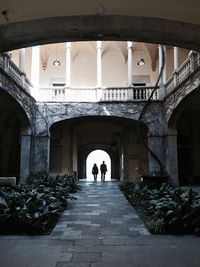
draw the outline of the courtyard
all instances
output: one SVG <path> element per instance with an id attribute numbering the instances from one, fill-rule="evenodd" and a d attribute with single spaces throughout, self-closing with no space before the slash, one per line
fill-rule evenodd
<path id="1" fill-rule="evenodd" d="M 186 267 L 190 266 L 195 267 L 199 266 L 200 258 L 200 239 L 193 235 L 178 236 L 174 235 L 151 235 L 146 228 L 134 209 L 128 202 L 119 189 L 117 181 L 99 182 L 80 182 L 83 189 L 76 194 L 77 200 L 71 202 L 68 209 L 64 212 L 56 226 L 50 235 L 30 236 L 20 235 L 6 236 L 0 235 L 0 267 L 47 267 L 107 267 L 111 266 L 120 267 L 158 267 L 163 266 Z"/>

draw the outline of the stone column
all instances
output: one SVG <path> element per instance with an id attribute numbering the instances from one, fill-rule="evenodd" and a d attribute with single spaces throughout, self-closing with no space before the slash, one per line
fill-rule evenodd
<path id="1" fill-rule="evenodd" d="M 170 182 L 174 185 L 177 186 L 179 185 L 178 174 L 178 165 L 177 146 L 177 131 L 173 130 L 168 130 L 168 132 L 166 136 L 166 150 L 165 154 L 166 170 L 170 178 Z"/>
<path id="2" fill-rule="evenodd" d="M 70 163 L 70 172 L 73 176 L 74 175 L 76 171 L 76 175 L 77 177 L 78 166 L 78 162 L 77 157 L 78 157 L 77 153 L 78 155 L 77 140 L 77 133 L 75 128 L 73 127 L 71 127 L 69 134 L 70 132 L 70 147 L 69 151 Z"/>
<path id="3" fill-rule="evenodd" d="M 163 164 L 164 166 L 164 147 L 163 136 L 156 135 L 150 134 L 148 136 L 148 145 L 149 147 L 161 161 Z M 150 152 L 148 152 L 149 164 L 149 171 L 150 175 L 153 175 L 160 172 L 160 167 L 157 161 Z"/>
<path id="4" fill-rule="evenodd" d="M 133 82 L 132 77 L 132 73 L 133 69 L 132 65 L 133 67 L 132 60 L 132 42 L 128 41 L 127 43 L 128 55 L 128 87 L 131 87 Z"/>
<path id="5" fill-rule="evenodd" d="M 96 42 L 97 46 L 96 45 L 97 53 L 97 88 L 101 88 L 102 86 L 102 74 L 101 70 L 102 66 L 101 57 L 102 41 L 98 41 Z"/>
<path id="6" fill-rule="evenodd" d="M 77 178 L 78 166 L 78 155 L 77 140 L 77 133 L 75 130 L 73 133 L 73 171 L 75 172 L 74 175 L 76 172 L 76 176 Z"/>
<path id="7" fill-rule="evenodd" d="M 24 72 L 25 62 L 25 48 L 21 48 L 20 50 L 19 48 L 19 69 L 23 72 Z"/>
<path id="8" fill-rule="evenodd" d="M 122 169 L 123 167 L 123 180 L 127 180 L 129 179 L 128 175 L 129 173 L 129 169 L 128 154 L 128 144 L 129 136 L 129 132 L 127 127 L 125 127 L 123 133 L 123 150 L 124 154 L 123 163 Z"/>
<path id="9" fill-rule="evenodd" d="M 39 82 L 40 64 L 40 46 L 35 46 L 33 47 L 32 48 L 32 54 L 31 71 L 31 82 L 33 86 L 33 91 L 31 93 L 36 99 L 36 100 L 38 99 L 39 89 Z"/>
<path id="10" fill-rule="evenodd" d="M 34 136 L 33 139 L 32 143 L 33 153 L 33 159 L 31 163 L 31 171 L 35 173 L 41 171 L 49 172 L 49 168 L 50 150 L 50 136 L 48 135 L 44 136 Z"/>
<path id="11" fill-rule="evenodd" d="M 25 182 L 30 173 L 30 168 L 31 150 L 31 135 L 29 134 L 22 134 L 21 137 L 21 145 L 20 162 L 20 183 L 21 183 Z"/>
<path id="12" fill-rule="evenodd" d="M 193 166 L 192 171 L 193 171 L 192 175 L 193 175 L 195 179 L 195 177 L 199 177 L 200 173 L 200 166 L 199 162 L 200 154 L 200 150 L 199 133 L 199 128 L 198 126 L 200 121 L 198 116 L 193 116 L 192 120 L 191 118 L 192 126 L 193 148 Z"/>
<path id="13" fill-rule="evenodd" d="M 174 47 L 174 69 L 173 76 L 174 82 L 174 86 L 177 86 L 177 69 L 179 65 L 178 58 L 178 47 Z"/>
<path id="14" fill-rule="evenodd" d="M 163 84 L 165 85 L 167 81 L 167 53 L 166 46 L 163 46 L 164 51 L 164 55 L 163 60 L 165 59 L 163 73 Z"/>
<path id="15" fill-rule="evenodd" d="M 22 84 L 24 84 L 25 79 L 25 75 L 24 71 L 25 67 L 25 48 L 21 48 L 20 50 L 19 48 L 19 68 L 22 72 L 21 77 Z"/>
<path id="16" fill-rule="evenodd" d="M 5 72 L 9 72 L 10 57 L 8 54 L 9 53 L 3 53 L 3 68 Z"/>
<path id="17" fill-rule="evenodd" d="M 66 87 L 71 87 L 71 42 L 67 42 L 66 45 L 66 85 L 65 83 Z"/>
<path id="18" fill-rule="evenodd" d="M 163 57 L 162 54 L 162 45 L 158 45 L 159 59 L 159 75 L 161 70 Z M 160 79 L 160 85 L 163 85 L 163 76 L 161 76 Z"/>
<path id="19" fill-rule="evenodd" d="M 178 51 L 179 53 L 178 48 L 179 47 L 174 47 L 174 71 L 178 68 L 179 64 Z"/>
<path id="20" fill-rule="evenodd" d="M 164 66 L 162 74 L 160 80 L 160 100 L 162 100 L 163 99 L 165 95 L 165 91 L 164 84 L 165 84 L 167 80 L 166 65 L 166 46 L 159 45 L 158 47 L 159 51 L 159 73 L 160 73 L 163 63 L 164 60 Z"/>

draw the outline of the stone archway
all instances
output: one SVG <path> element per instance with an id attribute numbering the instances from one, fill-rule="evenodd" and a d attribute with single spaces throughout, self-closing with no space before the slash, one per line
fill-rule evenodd
<path id="1" fill-rule="evenodd" d="M 111 159 L 108 153 L 103 150 L 93 150 L 88 156 L 86 160 L 86 177 L 88 181 L 94 181 L 94 179 L 93 175 L 91 171 L 93 167 L 94 163 L 96 163 L 98 167 L 99 171 L 99 173 L 97 176 L 97 181 L 100 180 L 101 180 L 100 166 L 104 160 L 107 167 L 107 172 L 105 177 L 105 181 L 110 181 L 111 179 Z"/>
<path id="2" fill-rule="evenodd" d="M 102 150 L 106 152 L 109 156 L 111 160 L 111 179 L 119 179 L 119 172 L 120 174 L 119 165 L 120 159 L 119 150 L 111 145 L 107 144 L 93 144 L 89 145 L 84 145 L 79 147 L 78 150 L 78 178 L 81 179 L 85 179 L 87 175 L 86 174 L 86 168 L 87 158 L 90 153 L 95 150 Z"/>
<path id="3" fill-rule="evenodd" d="M 173 139 L 173 146 L 171 146 L 171 151 L 173 151 L 173 156 L 176 152 L 173 162 L 177 161 L 176 164 L 177 174 L 178 180 L 181 185 L 198 184 L 200 183 L 200 169 L 199 165 L 200 149 L 200 138 L 199 140 L 200 132 L 200 109 L 199 105 L 200 99 L 200 95 L 199 90 L 195 90 L 189 94 L 181 101 L 172 114 L 168 125 L 171 129 L 172 134 L 170 134 Z M 171 158 L 173 157 L 171 152 Z"/>
<path id="4" fill-rule="evenodd" d="M 22 159 L 23 155 L 23 151 L 21 151 L 22 142 L 23 142 L 22 132 L 29 126 L 29 122 L 25 112 L 16 100 L 11 96 L 7 93 L 1 90 L 0 97 L 0 176 L 12 176 L 17 178 L 17 183 L 19 180 L 21 175 L 22 167 L 25 169 L 25 165 Z M 26 160 L 28 166 L 29 164 L 29 160 L 26 154 Z"/>
<path id="5" fill-rule="evenodd" d="M 99 149 L 108 153 L 111 159 L 111 178 L 116 179 L 126 179 L 135 180 L 141 174 L 147 173 L 149 168 L 149 161 L 148 154 L 144 147 L 139 141 L 137 136 L 136 121 L 125 118 L 98 116 L 89 116 L 85 117 L 80 117 L 67 120 L 63 120 L 52 125 L 51 130 L 50 153 L 50 172 L 53 174 L 72 174 L 76 173 L 79 179 L 86 179 L 86 160 L 88 155 L 93 151 Z M 142 123 L 142 131 L 146 140 L 148 129 L 146 125 Z"/>
<path id="6" fill-rule="evenodd" d="M 147 42 L 151 42 L 182 47 L 193 49 L 198 51 L 200 46 L 200 34 L 199 25 L 195 25 L 187 22 L 181 21 L 172 20 L 156 18 L 152 16 L 148 17 L 141 17 L 141 13 L 136 16 L 122 15 L 106 15 L 102 16 L 90 15 L 48 17 L 29 21 L 24 21 L 12 23 L 5 23 L 0 25 L 0 31 L 2 36 L 0 46 L 0 51 L 3 52 L 16 49 L 21 47 L 58 42 L 88 40 L 131 40 Z"/>

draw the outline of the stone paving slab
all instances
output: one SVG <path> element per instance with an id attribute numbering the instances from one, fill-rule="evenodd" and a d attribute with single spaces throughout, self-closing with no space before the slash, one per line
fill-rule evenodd
<path id="1" fill-rule="evenodd" d="M 148 231 L 132 206 L 127 201 L 121 192 L 119 191 L 117 182 L 102 183 L 100 182 L 95 183 L 91 182 L 89 183 L 82 183 L 83 190 L 77 194 L 77 201 L 71 203 L 69 208 L 63 214 L 58 223 L 58 227 L 61 222 L 62 228 L 57 227 L 56 226 L 52 234 L 53 235 L 59 234 L 60 238 L 68 238 L 72 239 L 76 238 L 76 232 L 77 234 L 77 238 L 83 237 L 91 233 L 101 236 L 143 235 L 149 235 Z M 92 230 L 86 227 L 98 227 L 99 231 Z M 71 232 L 67 230 L 70 226 Z M 61 234 L 61 228 L 63 232 Z M 94 201 L 98 203 L 93 203 Z"/>
<path id="2" fill-rule="evenodd" d="M 150 235 L 134 209 L 119 190 L 116 182 L 94 182 L 86 183 L 82 183 L 83 190 L 77 194 L 77 201 L 70 202 L 68 210 L 66 209 L 56 226 L 50 235 L 42 236 L 0 236 L 0 267 L 135 267 L 200 267 L 200 238 L 193 236 Z"/>

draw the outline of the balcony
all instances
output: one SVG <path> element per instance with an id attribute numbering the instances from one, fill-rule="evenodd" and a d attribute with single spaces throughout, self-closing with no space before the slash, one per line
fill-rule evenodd
<path id="1" fill-rule="evenodd" d="M 110 88 L 78 88 L 56 87 L 41 87 L 39 90 L 39 97 L 40 101 L 51 102 L 110 102 L 117 101 L 121 102 L 130 101 L 146 101 L 149 97 L 154 89 L 153 87 L 142 87 Z M 159 91 L 158 87 L 155 91 L 152 100 L 159 100 Z"/>
<path id="2" fill-rule="evenodd" d="M 189 56 L 187 60 L 178 68 L 174 72 L 172 76 L 170 77 L 165 85 L 166 96 L 172 93 L 174 89 L 181 85 L 184 82 L 193 74 L 200 68 L 200 54 L 192 51 Z"/>
<path id="3" fill-rule="evenodd" d="M 80 88 L 58 87 L 41 87 L 37 89 L 33 88 L 31 84 L 27 78 L 25 73 L 23 72 L 13 63 L 8 54 L 2 54 L 0 57 L 0 69 L 10 76 L 13 81 L 26 91 L 34 95 L 37 101 L 46 102 L 111 102 L 142 101 L 146 101 L 149 97 L 154 89 L 154 87 L 130 87 L 106 88 L 108 87 L 100 88 Z M 194 73 L 200 68 L 200 55 L 195 52 L 191 52 L 188 58 L 173 74 L 170 78 L 165 85 L 165 96 L 170 94 L 179 86 L 184 82 Z M 159 87 L 157 87 L 153 95 L 152 100 L 156 101 L 160 100 Z"/>
<path id="4" fill-rule="evenodd" d="M 3 53 L 5 54 L 0 54 L 0 69 L 1 69 L 10 76 L 13 80 L 15 82 L 26 91 L 29 93 L 30 93 L 31 89 L 31 84 L 27 78 L 25 73 L 20 70 L 12 61 L 7 53 Z"/>

